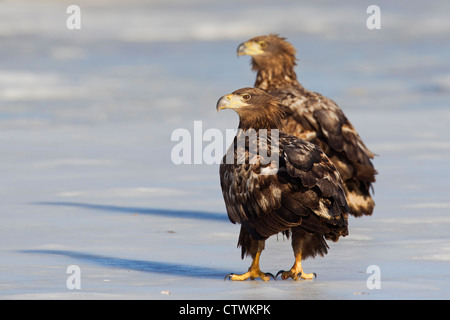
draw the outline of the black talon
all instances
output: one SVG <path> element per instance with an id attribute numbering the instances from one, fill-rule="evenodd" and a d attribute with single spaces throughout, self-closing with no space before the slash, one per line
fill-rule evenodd
<path id="1" fill-rule="evenodd" d="M 265 275 L 271 277 L 276 281 L 276 277 L 273 277 L 275 276 L 271 273 L 265 273 Z"/>
<path id="2" fill-rule="evenodd" d="M 312 273 L 314 274 L 314 279 L 316 279 L 317 278 L 317 274 L 316 273 Z"/>
<path id="3" fill-rule="evenodd" d="M 229 273 L 231 274 L 226 275 L 224 279 L 224 282 L 227 278 L 231 279 L 231 277 L 235 274 L 233 273 Z"/>
<path id="4" fill-rule="evenodd" d="M 277 278 L 279 274 L 285 272 L 284 270 L 280 270 L 280 272 L 279 270 L 275 277 L 276 278 Z"/>

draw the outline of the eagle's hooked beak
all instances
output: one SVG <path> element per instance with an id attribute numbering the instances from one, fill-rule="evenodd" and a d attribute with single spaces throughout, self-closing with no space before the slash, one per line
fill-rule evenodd
<path id="1" fill-rule="evenodd" d="M 231 104 L 231 100 L 233 95 L 232 94 L 228 94 L 221 97 L 218 101 L 216 105 L 216 110 L 218 111 L 222 109 L 225 109 L 230 108 Z"/>
<path id="2" fill-rule="evenodd" d="M 236 109 L 240 108 L 244 105 L 239 96 L 237 96 L 233 94 L 227 94 L 229 95 L 225 95 L 219 99 L 216 106 L 216 110 L 218 111 L 222 109 Z"/>
<path id="3" fill-rule="evenodd" d="M 248 41 L 240 44 L 237 49 L 237 56 L 245 55 L 249 55 L 252 56 L 260 54 L 264 52 L 261 48 L 257 42 L 252 41 Z"/>
<path id="4" fill-rule="evenodd" d="M 238 57 L 242 55 L 246 55 L 246 48 L 245 43 L 246 42 L 242 43 L 238 46 L 237 51 L 237 55 Z"/>

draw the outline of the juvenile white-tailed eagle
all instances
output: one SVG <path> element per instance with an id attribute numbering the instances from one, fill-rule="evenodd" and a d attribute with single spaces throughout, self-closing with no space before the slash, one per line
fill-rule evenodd
<path id="1" fill-rule="evenodd" d="M 296 65 L 295 48 L 283 38 L 276 35 L 271 34 L 266 36 L 258 36 L 240 44 L 237 50 L 237 55 L 251 55 L 252 70 L 257 71 L 255 87 L 263 90 L 280 99 L 283 105 L 287 106 L 286 117 L 283 121 L 283 130 L 287 133 L 310 141 L 318 145 L 333 162 L 340 173 L 343 180 L 350 212 L 353 216 L 371 215 L 375 205 L 370 192 L 377 173 L 371 161 L 375 155 L 365 145 L 353 126 L 335 102 L 320 94 L 305 89 L 298 81 L 294 69 Z"/>
<path id="2" fill-rule="evenodd" d="M 241 225 L 238 244 L 241 248 L 242 257 L 250 255 L 253 260 L 248 272 L 241 274 L 229 274 L 226 278 L 233 280 L 242 280 L 260 278 L 267 282 L 272 274 L 260 272 L 259 263 L 260 255 L 268 238 L 281 232 L 287 237 L 291 237 L 295 260 L 294 264 L 289 271 L 280 271 L 282 279 L 312 279 L 315 274 L 303 272 L 301 260 L 318 255 L 324 256 L 328 251 L 326 240 L 338 241 L 339 237 L 347 235 L 348 208 L 340 175 L 333 164 L 317 145 L 287 134 L 281 131 L 282 125 L 281 121 L 284 115 L 283 107 L 277 99 L 263 91 L 255 88 L 242 88 L 220 98 L 216 107 L 218 111 L 222 109 L 233 109 L 238 113 L 240 122 L 236 136 L 220 166 L 220 182 L 227 211 L 230 221 Z M 250 132 L 256 135 L 257 148 L 253 148 L 249 138 L 244 144 L 238 141 Z M 265 161 L 267 156 L 277 155 L 274 162 Z"/>

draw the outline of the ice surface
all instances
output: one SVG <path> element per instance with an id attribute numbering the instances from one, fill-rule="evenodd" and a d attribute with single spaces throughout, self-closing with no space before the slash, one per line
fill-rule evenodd
<path id="1" fill-rule="evenodd" d="M 256 2 L 152 1 L 77 1 L 82 14 L 81 30 L 66 29 L 67 1 L 22 1 L 0 2 L 0 257 L 0 299 L 450 299 L 450 182 L 450 123 L 449 1 L 378 1 L 382 14 L 382 30 L 366 29 L 367 7 L 356 0 L 342 2 L 270 1 Z M 305 87 L 323 93 L 339 103 L 371 150 L 379 155 L 374 161 L 379 174 L 375 189 L 376 210 L 372 217 L 350 220 L 350 235 L 330 245 L 329 255 L 304 262 L 305 271 L 318 273 L 316 281 L 225 282 L 222 277 L 231 272 L 245 272 L 251 261 L 241 259 L 236 244 L 239 227 L 228 222 L 220 190 L 217 164 L 175 165 L 171 160 L 171 133 L 179 127 L 193 131 L 194 120 L 202 120 L 203 130 L 237 128 L 237 115 L 232 112 L 217 113 L 214 105 L 220 96 L 255 82 L 247 57 L 235 58 L 236 45 L 252 36 L 272 32 L 284 35 L 298 48 L 298 75 Z M 261 259 L 261 270 L 274 273 L 291 266 L 293 259 L 290 244 L 280 236 L 269 239 Z M 68 265 L 79 265 L 81 272 L 81 290 L 69 290 L 66 285 Z M 381 268 L 381 289 L 369 289 L 367 268 L 373 264 Z"/>

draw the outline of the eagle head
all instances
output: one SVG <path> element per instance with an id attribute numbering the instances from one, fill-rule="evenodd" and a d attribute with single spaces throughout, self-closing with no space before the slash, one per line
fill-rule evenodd
<path id="1" fill-rule="evenodd" d="M 216 105 L 216 110 L 218 111 L 224 109 L 233 109 L 238 113 L 240 120 L 240 125 L 239 127 L 245 130 L 251 128 L 256 130 L 263 129 L 280 129 L 282 126 L 281 121 L 284 117 L 284 110 L 278 99 L 262 90 L 248 87 L 236 90 L 233 93 L 222 96 L 218 101 Z"/>
<path id="2" fill-rule="evenodd" d="M 287 41 L 282 37 L 273 33 L 268 35 L 258 36 L 240 44 L 237 49 L 237 56 L 248 55 L 252 57 L 254 61 L 262 61 L 266 59 L 283 59 L 290 60 L 295 63 L 296 49 Z"/>

